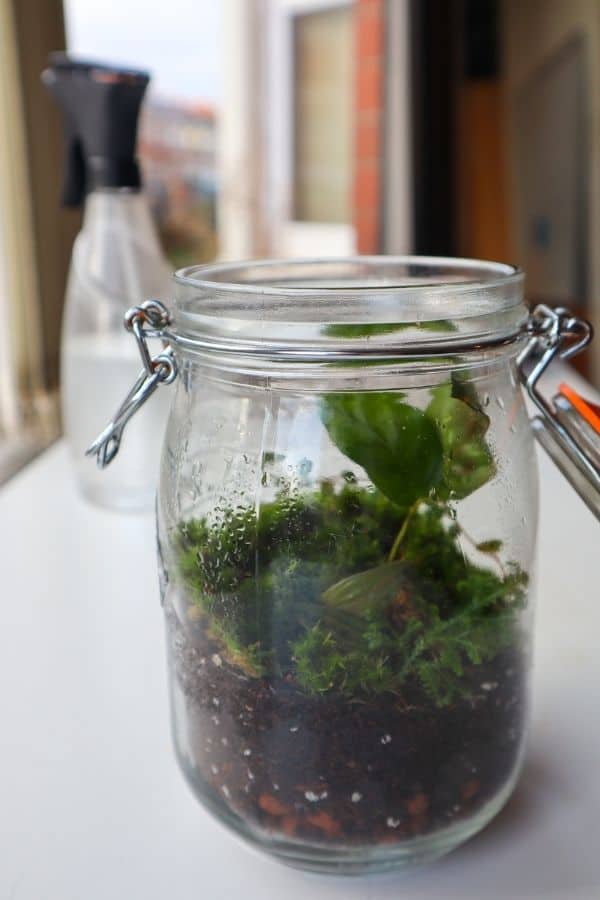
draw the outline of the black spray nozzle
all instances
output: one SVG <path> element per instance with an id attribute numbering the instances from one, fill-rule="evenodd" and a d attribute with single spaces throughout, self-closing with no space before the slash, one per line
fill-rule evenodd
<path id="1" fill-rule="evenodd" d="M 136 158 L 136 144 L 139 110 L 150 76 L 144 72 L 110 66 L 88 61 L 75 61 L 63 53 L 52 53 L 49 66 L 42 74 L 42 81 L 57 100 L 64 114 L 66 156 L 63 191 L 63 204 L 67 206 L 80 206 L 87 192 L 96 188 L 141 187 L 140 173 Z"/>

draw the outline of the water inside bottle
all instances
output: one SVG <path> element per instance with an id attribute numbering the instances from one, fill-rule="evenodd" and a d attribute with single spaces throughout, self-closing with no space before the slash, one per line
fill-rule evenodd
<path id="1" fill-rule="evenodd" d="M 149 401 L 137 412 L 124 431 L 117 463 L 101 471 L 84 452 L 118 409 L 141 370 L 140 357 L 130 335 L 118 335 L 87 335 L 65 336 L 62 360 L 62 408 L 65 433 L 68 439 L 79 481 L 85 494 L 97 503 L 113 508 L 139 510 L 152 508 L 158 479 L 161 447 L 173 390 L 167 386 L 159 386 Z"/>

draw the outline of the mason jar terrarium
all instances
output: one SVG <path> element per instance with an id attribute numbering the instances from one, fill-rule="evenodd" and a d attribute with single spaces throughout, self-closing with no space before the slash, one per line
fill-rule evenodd
<path id="1" fill-rule="evenodd" d="M 246 263 L 186 269 L 177 273 L 171 322 L 149 313 L 150 334 L 167 334 L 172 346 L 154 363 L 159 382 L 177 377 L 163 452 L 158 505 L 160 576 L 166 625 L 174 744 L 180 766 L 200 802 L 245 841 L 294 866 L 337 873 L 379 870 L 427 861 L 447 852 L 478 831 L 497 813 L 513 789 L 522 762 L 527 725 L 537 501 L 537 480 L 532 435 L 520 386 L 517 358 L 531 337 L 520 272 L 503 264 L 425 258 L 358 258 L 353 260 Z M 143 379 L 110 439 L 115 453 L 124 421 L 144 397 Z"/>

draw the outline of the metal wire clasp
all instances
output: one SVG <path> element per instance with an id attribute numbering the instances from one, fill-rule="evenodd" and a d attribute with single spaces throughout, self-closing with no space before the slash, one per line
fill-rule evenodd
<path id="1" fill-rule="evenodd" d="M 555 396 L 551 404 L 538 390 L 539 379 L 556 356 L 566 360 L 583 350 L 590 343 L 594 332 L 590 323 L 573 315 L 567 308 L 554 309 L 542 304 L 535 307 L 529 320 L 528 331 L 532 336 L 517 358 L 519 374 L 529 396 L 542 414 L 531 421 L 536 437 L 594 514 L 600 519 L 600 437 L 563 395 Z"/>
<path id="2" fill-rule="evenodd" d="M 160 384 L 171 384 L 177 376 L 178 370 L 172 347 L 168 344 L 156 357 L 151 357 L 147 342 L 148 338 L 162 338 L 165 330 L 172 320 L 167 309 L 159 300 L 149 300 L 128 310 L 124 318 L 125 328 L 135 336 L 143 367 L 134 385 L 107 426 L 86 451 L 86 455 L 96 455 L 97 463 L 100 468 L 105 468 L 115 457 L 119 450 L 124 429 L 129 420 L 153 393 Z"/>

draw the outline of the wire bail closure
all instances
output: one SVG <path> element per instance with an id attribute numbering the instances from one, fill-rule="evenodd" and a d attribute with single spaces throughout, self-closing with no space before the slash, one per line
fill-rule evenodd
<path id="1" fill-rule="evenodd" d="M 127 423 L 153 393 L 160 384 L 171 384 L 177 376 L 178 368 L 172 347 L 166 343 L 162 352 L 152 358 L 147 343 L 148 338 L 162 338 L 165 330 L 171 323 L 171 317 L 166 307 L 159 300 L 147 300 L 139 306 L 133 307 L 126 312 L 124 319 L 125 328 L 135 336 L 143 367 L 136 381 L 123 402 L 107 426 L 86 451 L 86 456 L 96 455 L 97 465 L 102 469 L 108 466 L 118 453 L 124 429 Z"/>
<path id="2" fill-rule="evenodd" d="M 557 394 L 550 403 L 538 390 L 539 380 L 555 357 L 567 360 L 587 347 L 593 336 L 593 328 L 589 322 L 572 314 L 569 310 L 561 307 L 554 309 L 540 303 L 532 312 L 527 328 L 532 336 L 517 358 L 517 362 L 520 378 L 530 398 L 541 413 L 532 420 L 532 428 L 537 439 L 592 512 L 600 519 L 600 433 L 592 427 L 563 393 Z"/>

